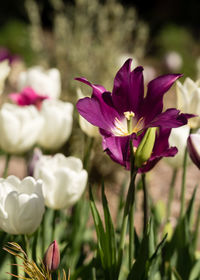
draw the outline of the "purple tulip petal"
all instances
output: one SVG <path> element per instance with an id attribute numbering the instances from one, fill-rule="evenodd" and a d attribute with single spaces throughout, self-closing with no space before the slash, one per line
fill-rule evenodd
<path id="1" fill-rule="evenodd" d="M 199 152 L 200 148 L 199 150 L 200 144 L 200 134 L 198 133 L 194 134 L 190 134 L 187 141 L 187 146 L 190 157 L 195 165 L 200 169 L 200 154 Z"/>
<path id="2" fill-rule="evenodd" d="M 170 128 L 174 128 L 187 124 L 188 118 L 195 116 L 193 115 L 179 114 L 180 112 L 179 110 L 172 108 L 170 109 L 168 109 L 164 112 L 155 117 L 147 126 L 148 127 L 156 127 L 160 126 L 165 129 Z"/>
<path id="3" fill-rule="evenodd" d="M 107 105 L 103 100 L 101 96 L 100 95 L 98 99 L 96 96 L 91 97 L 93 98 L 88 98 L 88 97 L 81 99 L 78 101 L 76 106 L 81 116 L 85 118 L 87 121 L 96 126 L 105 130 L 110 131 L 114 126 L 114 122 L 115 118 L 120 118 L 117 112 L 115 109 Z"/>
<path id="4" fill-rule="evenodd" d="M 149 122 L 153 120 L 156 116 L 162 112 L 163 108 L 163 97 L 164 95 L 170 88 L 177 79 L 183 75 L 179 74 L 171 74 L 169 75 L 164 75 L 157 78 L 151 81 L 148 85 L 148 89 L 146 97 L 144 101 L 142 112 L 143 115 L 146 116 L 146 121 Z"/>
<path id="5" fill-rule="evenodd" d="M 128 59 L 124 64 L 118 72 L 114 80 L 114 85 L 112 93 L 112 97 L 114 105 L 117 109 L 120 114 L 122 114 L 127 111 L 131 111 L 135 113 L 136 115 L 137 116 L 141 106 L 143 99 L 144 93 L 143 76 L 142 71 L 143 73 L 143 68 L 140 66 L 136 68 L 131 73 L 131 65 L 132 59 Z"/>
<path id="6" fill-rule="evenodd" d="M 79 81 L 88 85 L 91 87 L 92 87 L 93 91 L 93 95 L 95 96 L 99 96 L 100 95 L 104 92 L 106 92 L 106 90 L 103 86 L 99 85 L 91 84 L 86 78 L 82 77 L 80 78 L 75 78 L 75 80 Z"/>
<path id="7" fill-rule="evenodd" d="M 120 137 L 116 137 L 112 136 L 110 137 L 105 137 L 103 140 L 103 148 L 106 152 L 113 160 L 114 161 L 122 165 L 126 166 L 129 162 L 128 157 L 129 149 L 129 145 L 130 137 L 132 136 Z"/>

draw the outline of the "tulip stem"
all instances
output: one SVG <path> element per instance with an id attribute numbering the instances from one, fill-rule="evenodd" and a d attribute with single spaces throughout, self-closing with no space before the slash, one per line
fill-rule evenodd
<path id="1" fill-rule="evenodd" d="M 87 170 L 88 172 L 88 165 L 91 153 L 91 152 L 93 145 L 94 141 L 94 137 L 87 137 L 89 138 L 87 142 L 89 142 L 85 151 L 84 155 L 83 164 L 83 168 Z"/>
<path id="2" fill-rule="evenodd" d="M 29 257 L 30 246 L 29 245 L 29 237 L 25 234 L 23 234 L 22 237 L 25 251 L 27 256 Z"/>
<path id="3" fill-rule="evenodd" d="M 181 205 L 180 214 L 180 218 L 183 218 L 185 209 L 185 195 L 186 179 L 187 163 L 188 154 L 187 151 L 187 146 L 185 149 L 183 164 L 182 182 L 181 191 Z"/>
<path id="4" fill-rule="evenodd" d="M 11 255 L 11 263 L 12 261 L 11 266 L 11 271 L 12 275 L 15 275 L 18 276 L 18 268 L 17 261 L 17 257 L 13 255 Z M 17 278 L 14 276 L 12 276 L 12 278 L 10 279 L 14 280 Z"/>
<path id="5" fill-rule="evenodd" d="M 147 229 L 148 221 L 149 214 L 148 209 L 148 195 L 146 183 L 146 174 L 144 174 L 146 173 L 142 174 L 142 180 L 143 196 L 143 216 L 144 214 L 143 223 L 143 233 L 144 235 Z"/>
<path id="6" fill-rule="evenodd" d="M 134 239 L 133 241 L 134 235 L 133 217 L 134 215 L 133 211 L 134 209 L 135 189 L 135 179 L 137 174 L 137 170 L 134 170 L 134 172 L 131 172 L 131 179 L 126 200 L 123 217 L 121 235 L 120 234 L 119 253 L 119 257 L 118 261 L 119 265 L 119 270 L 122 262 L 123 253 L 125 244 L 126 230 L 127 232 L 128 217 L 129 219 L 130 225 L 133 229 L 130 230 L 131 236 L 129 236 L 129 263 L 131 263 L 132 265 L 133 257 L 132 259 L 133 253 L 133 245 Z"/>
<path id="7" fill-rule="evenodd" d="M 134 257 L 134 205 L 135 207 L 134 203 L 135 202 L 131 203 L 130 207 L 129 216 L 129 269 L 131 270 L 132 265 Z M 134 187 L 135 189 L 135 186 Z"/>
<path id="8" fill-rule="evenodd" d="M 52 242 L 55 238 L 55 234 L 56 226 L 56 222 L 59 212 L 58 210 L 54 210 L 53 213 L 52 228 L 52 237 L 51 235 Z"/>
<path id="9" fill-rule="evenodd" d="M 94 266 L 92 269 L 92 280 L 96 280 L 96 270 Z"/>
<path id="10" fill-rule="evenodd" d="M 5 165 L 2 177 L 5 178 L 7 177 L 8 171 L 9 163 L 11 156 L 10 154 L 6 154 L 5 159 Z"/>
<path id="11" fill-rule="evenodd" d="M 43 216 L 42 224 L 41 228 L 42 232 L 42 255 L 44 255 L 45 251 L 45 241 L 46 233 L 45 228 L 46 230 L 45 224 L 46 216 L 46 212 L 49 210 L 45 209 L 46 210 Z"/>
<path id="12" fill-rule="evenodd" d="M 177 168 L 174 168 L 173 171 L 172 177 L 170 185 L 168 200 L 167 205 L 167 212 L 166 219 L 168 222 L 171 212 L 171 206 L 174 194 L 174 187 L 177 175 L 177 170 L 178 172 Z"/>

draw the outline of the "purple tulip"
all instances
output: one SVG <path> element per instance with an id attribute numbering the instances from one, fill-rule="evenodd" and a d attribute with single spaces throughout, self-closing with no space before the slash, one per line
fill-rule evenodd
<path id="1" fill-rule="evenodd" d="M 17 55 L 13 54 L 11 54 L 11 53 L 8 49 L 4 47 L 0 47 L 0 62 L 6 60 L 8 60 L 11 65 L 14 61 L 22 59 Z"/>
<path id="2" fill-rule="evenodd" d="M 84 78 L 75 78 L 78 80 L 90 86 L 93 90 L 92 97 L 80 99 L 77 103 L 77 108 L 81 116 L 94 125 L 98 127 L 103 138 L 103 148 L 114 161 L 130 169 L 130 154 L 129 143 L 131 140 L 135 151 L 149 127 L 158 127 L 154 146 L 151 155 L 149 159 L 139 171 L 144 172 L 149 170 L 163 157 L 174 156 L 177 152 L 177 148 L 173 147 L 169 147 L 168 139 L 172 128 L 179 127 L 186 124 L 188 119 L 194 115 L 181 114 L 179 110 L 171 108 L 163 112 L 163 97 L 173 84 L 182 75 L 176 74 L 163 75 L 149 82 L 146 95 L 144 95 L 143 68 L 140 66 L 131 71 L 131 64 L 132 60 L 128 59 L 117 73 L 115 78 L 112 93 L 107 91 L 103 86 L 92 84 Z"/>
<path id="3" fill-rule="evenodd" d="M 195 165 L 200 169 L 200 133 L 195 133 L 197 134 L 190 134 L 187 141 L 187 146 L 190 157 Z"/>
<path id="4" fill-rule="evenodd" d="M 55 239 L 49 246 L 45 254 L 43 261 L 46 268 L 51 272 L 57 270 L 59 266 L 60 262 L 60 253 L 58 245 Z"/>
<path id="5" fill-rule="evenodd" d="M 10 99 L 15 103 L 20 106 L 35 105 L 39 110 L 40 108 L 43 100 L 44 100 L 50 97 L 46 96 L 43 96 L 36 93 L 32 88 L 28 87 L 26 87 L 19 93 L 13 93 L 9 94 Z"/>

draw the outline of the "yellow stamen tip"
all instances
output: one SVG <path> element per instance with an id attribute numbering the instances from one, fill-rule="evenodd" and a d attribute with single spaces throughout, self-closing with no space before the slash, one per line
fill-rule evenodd
<path id="1" fill-rule="evenodd" d="M 127 120 L 129 120 L 135 116 L 135 113 L 131 111 L 126 111 L 128 112 L 124 112 L 124 115 Z"/>

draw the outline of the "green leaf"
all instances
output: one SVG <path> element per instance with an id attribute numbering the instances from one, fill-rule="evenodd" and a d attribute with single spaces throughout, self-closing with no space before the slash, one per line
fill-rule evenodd
<path id="1" fill-rule="evenodd" d="M 192 196 L 187 209 L 186 213 L 187 221 L 188 219 L 189 231 L 192 227 L 193 220 L 194 214 L 194 204 L 196 195 L 197 187 L 198 187 L 197 185 L 194 189 Z"/>
<path id="2" fill-rule="evenodd" d="M 107 267 L 108 261 L 106 257 L 108 253 L 108 249 L 106 245 L 107 244 L 103 224 L 98 211 L 96 207 L 92 193 L 91 186 L 89 188 L 90 201 L 90 205 L 93 218 L 97 235 L 98 250 L 98 254 L 99 253 L 103 268 L 105 269 Z"/>
<path id="3" fill-rule="evenodd" d="M 110 264 L 112 269 L 113 267 L 114 271 L 111 273 L 114 273 L 113 277 L 115 274 L 115 270 L 117 261 L 116 248 L 115 232 L 110 213 L 108 206 L 107 199 L 105 195 L 104 188 L 104 184 L 102 184 L 102 198 L 104 214 L 105 224 L 105 228 L 106 230 L 105 235 L 107 243 L 107 247 L 109 248 L 109 253 L 108 257 L 109 261 L 109 266 Z"/>
<path id="4" fill-rule="evenodd" d="M 145 233 L 142 241 L 141 244 L 138 256 L 129 274 L 127 279 L 130 280 L 135 279 L 133 280 L 138 280 L 145 279 L 144 277 L 146 273 L 147 273 L 146 268 L 148 269 L 149 266 L 148 261 L 153 253 L 154 246 L 153 241 L 154 243 L 153 228 L 153 223 L 151 220 Z"/>
<path id="5" fill-rule="evenodd" d="M 200 260 L 198 260 L 193 267 L 189 276 L 189 280 L 196 280 L 200 279 Z"/>

